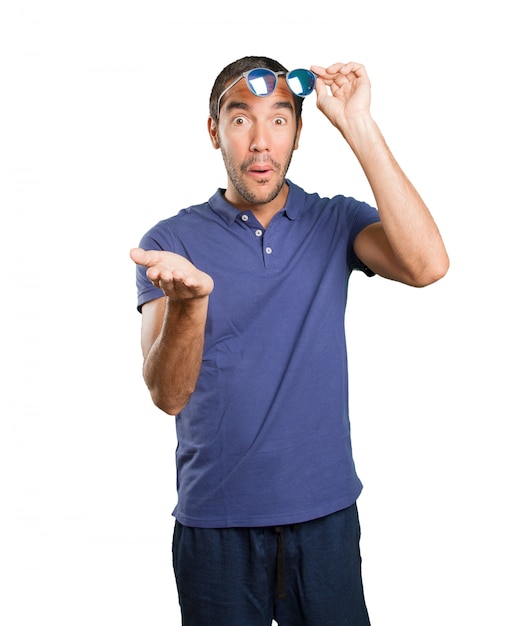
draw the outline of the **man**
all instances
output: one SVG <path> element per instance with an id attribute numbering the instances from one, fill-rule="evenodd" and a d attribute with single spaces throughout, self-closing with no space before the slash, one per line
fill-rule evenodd
<path id="1" fill-rule="evenodd" d="M 370 112 L 370 85 L 364 66 L 352 62 L 289 72 L 280 64 L 265 57 L 245 57 L 225 67 L 211 91 L 208 130 L 213 147 L 221 150 L 227 174 L 227 189 L 217 191 L 208 202 L 183 210 L 152 228 L 130 255 L 136 263 L 145 379 L 155 405 L 177 418 L 177 499 L 173 559 L 183 620 L 185 626 L 269 626 L 274 618 L 280 625 L 359 626 L 369 624 L 361 580 L 360 533 L 356 501 L 362 487 L 353 464 L 348 413 L 346 352 L 344 324 L 348 277 L 354 268 L 421 288 L 443 277 L 449 260 L 437 228 L 425 204 L 393 158 Z M 300 140 L 302 100 L 315 89 L 318 108 L 341 133 L 359 160 L 373 190 L 377 209 L 349 197 L 319 198 L 285 179 L 291 157 Z"/>

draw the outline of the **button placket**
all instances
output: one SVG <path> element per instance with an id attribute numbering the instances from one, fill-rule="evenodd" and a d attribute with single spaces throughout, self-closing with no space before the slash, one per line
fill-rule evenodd
<path id="1" fill-rule="evenodd" d="M 266 269 L 272 268 L 277 261 L 274 257 L 274 247 L 267 242 L 267 230 L 263 229 L 256 219 L 252 220 L 249 213 L 242 213 L 238 218 L 256 238 L 260 243 L 260 250 L 261 248 L 263 262 Z M 270 236 L 270 240 L 275 237 Z"/>
<path id="2" fill-rule="evenodd" d="M 267 264 L 267 256 L 272 255 L 273 251 L 272 247 L 266 244 L 264 240 L 265 240 L 266 234 L 262 229 L 257 228 L 254 232 L 254 233 L 256 237 L 261 239 L 261 242 L 265 260 L 266 266 Z"/>

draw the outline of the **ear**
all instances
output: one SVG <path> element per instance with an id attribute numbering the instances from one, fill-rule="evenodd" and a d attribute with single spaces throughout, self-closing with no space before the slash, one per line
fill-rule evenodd
<path id="1" fill-rule="evenodd" d="M 300 117 L 298 124 L 298 126 L 295 138 L 294 146 L 293 150 L 297 150 L 299 146 L 299 140 L 302 128 L 302 117 Z"/>
<path id="2" fill-rule="evenodd" d="M 218 135 L 218 128 L 215 122 L 210 115 L 208 118 L 208 132 L 210 136 L 211 142 L 214 148 L 218 149 L 220 146 Z"/>

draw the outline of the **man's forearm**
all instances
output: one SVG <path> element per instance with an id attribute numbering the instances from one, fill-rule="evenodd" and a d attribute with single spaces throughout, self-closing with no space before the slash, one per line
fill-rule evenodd
<path id="1" fill-rule="evenodd" d="M 162 327 L 144 362 L 143 375 L 155 405 L 170 415 L 175 415 L 187 404 L 195 388 L 201 368 L 208 303 L 208 296 L 191 300 L 173 300 L 167 298 Z"/>
<path id="2" fill-rule="evenodd" d="M 369 116 L 362 116 L 355 119 L 341 132 L 357 157 L 367 177 L 373 192 L 387 239 L 399 263 L 418 281 L 423 274 L 439 273 L 448 263 L 447 254 L 437 227 L 428 209 L 418 193 L 395 160 L 374 120 Z"/>

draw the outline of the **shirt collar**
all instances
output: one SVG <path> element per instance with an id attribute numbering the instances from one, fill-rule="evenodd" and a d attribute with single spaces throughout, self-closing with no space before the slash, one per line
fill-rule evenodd
<path id="1" fill-rule="evenodd" d="M 208 200 L 211 209 L 225 221 L 229 226 L 242 215 L 242 212 L 231 205 L 224 196 L 226 190 L 219 188 L 212 197 Z M 305 196 L 305 192 L 292 182 L 286 179 L 289 189 L 287 200 L 282 212 L 291 220 L 299 219 L 301 210 L 304 204 Z"/>

